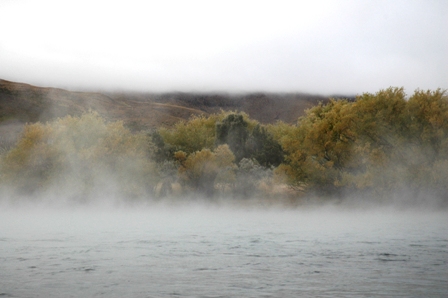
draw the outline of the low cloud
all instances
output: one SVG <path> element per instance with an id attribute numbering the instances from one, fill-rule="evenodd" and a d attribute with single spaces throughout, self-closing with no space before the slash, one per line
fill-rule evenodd
<path id="1" fill-rule="evenodd" d="M 448 41 L 445 36 L 447 4 L 441 1 L 422 3 L 402 1 L 376 3 L 372 5 L 355 1 L 321 1 L 316 4 L 299 4 L 287 1 L 271 4 L 252 2 L 236 3 L 178 2 L 141 4 L 135 0 L 122 5 L 100 1 L 92 3 L 85 1 L 61 2 L 48 0 L 35 3 L 24 1 L 8 1 L 1 4 L 0 26 L 7 29 L 0 40 L 0 77 L 4 79 L 71 89 L 113 89 L 157 91 L 271 91 L 354 94 L 374 91 L 391 86 L 402 86 L 409 92 L 419 89 L 447 88 L 448 74 Z"/>

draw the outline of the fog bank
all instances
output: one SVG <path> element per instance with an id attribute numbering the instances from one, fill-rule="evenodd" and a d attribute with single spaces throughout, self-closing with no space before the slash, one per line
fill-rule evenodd
<path id="1" fill-rule="evenodd" d="M 444 1 L 381 1 L 373 3 L 366 1 L 316 1 L 309 3 L 292 1 L 268 2 L 215 2 L 191 1 L 146 2 L 134 1 L 112 3 L 105 1 L 63 1 L 46 0 L 37 2 L 27 1 L 1 1 L 0 6 L 0 27 L 4 28 L 0 42 L 0 78 L 43 86 L 82 90 L 197 91 L 248 91 L 303 92 L 323 94 L 358 94 L 392 86 L 403 86 L 406 90 L 448 88 L 448 42 L 446 35 L 448 4 Z"/>

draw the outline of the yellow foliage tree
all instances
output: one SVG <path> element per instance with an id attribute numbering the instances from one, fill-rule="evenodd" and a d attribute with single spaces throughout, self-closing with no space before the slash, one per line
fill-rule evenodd
<path id="1" fill-rule="evenodd" d="M 235 157 L 227 145 L 222 145 L 217 147 L 214 152 L 208 149 L 197 151 L 189 155 L 185 159 L 185 153 L 179 151 L 175 154 L 181 165 L 179 169 L 179 174 L 182 181 L 192 189 L 208 197 L 212 197 L 214 195 L 216 178 L 220 175 L 221 182 L 232 181 L 233 177 L 233 171 L 235 167 L 234 163 Z"/>
<path id="2" fill-rule="evenodd" d="M 94 192 L 108 196 L 136 197 L 145 195 L 155 183 L 154 164 L 146 157 L 150 144 L 145 134 L 133 134 L 119 122 L 108 123 L 96 113 L 90 112 L 78 117 L 67 116 L 50 123 L 43 124 L 39 123 L 26 125 L 23 135 L 15 147 L 3 157 L 1 164 L 3 185 L 13 186 L 16 190 L 30 194 L 40 191 L 52 191 L 58 194 L 74 197 L 85 197 Z"/>
<path id="3" fill-rule="evenodd" d="M 406 189 L 412 189 L 414 193 L 430 189 L 439 188 L 438 194 L 447 190 L 440 186 L 442 179 L 433 173 L 443 173 L 438 165 L 446 162 L 448 155 L 448 99 L 443 91 L 416 91 L 408 101 L 402 88 L 390 88 L 373 94 L 367 93 L 357 97 L 356 101 L 332 100 L 326 105 L 321 104 L 307 111 L 306 116 L 300 118 L 297 125 L 288 128 L 285 124 L 269 128 L 280 142 L 287 154 L 286 163 L 278 168 L 276 172 L 287 174 L 290 184 L 305 187 L 309 190 L 326 192 L 334 194 L 340 191 L 371 191 L 377 194 L 385 194 Z"/>
<path id="4" fill-rule="evenodd" d="M 201 115 L 197 116 L 193 116 L 188 122 L 183 121 L 176 123 L 173 128 L 160 128 L 159 132 L 165 143 L 175 148 L 174 151 L 183 151 L 189 154 L 204 149 L 213 149 L 215 138 L 215 126 L 218 116 L 214 115 L 207 117 Z"/>

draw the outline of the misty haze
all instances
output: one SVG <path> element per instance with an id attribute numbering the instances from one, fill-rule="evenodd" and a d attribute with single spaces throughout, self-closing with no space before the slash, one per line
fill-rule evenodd
<path id="1" fill-rule="evenodd" d="M 445 1 L 281 1 L 272 2 L 234 1 L 111 1 L 0 0 L 0 108 L 0 297 L 448 297 L 448 40 L 446 36 L 448 5 Z"/>
<path id="2" fill-rule="evenodd" d="M 74 92 L 61 89 L 39 87 L 0 80 L 2 132 L 0 147 L 0 191 L 3 203 L 15 206 L 29 203 L 68 206 L 96 204 L 117 205 L 147 205 L 163 202 L 201 201 L 220 205 L 301 207 L 308 205 L 333 204 L 345 207 L 368 208 L 378 205 L 394 208 L 435 210 L 446 209 L 448 202 L 448 108 L 446 92 L 441 89 L 415 92 L 408 96 L 402 88 L 390 88 L 353 97 L 328 97 L 298 93 L 136 93 Z"/>
<path id="3" fill-rule="evenodd" d="M 0 84 L 1 108 L 1 216 L 0 255 L 2 259 L 0 294 L 7 297 L 63 297 L 67 296 L 144 297 L 234 297 L 260 297 L 379 296 L 444 297 L 448 291 L 447 149 L 448 101 L 444 90 L 419 91 L 407 96 L 402 88 L 391 88 L 354 97 L 327 97 L 295 93 L 96 93 L 37 87 L 3 80 Z"/>

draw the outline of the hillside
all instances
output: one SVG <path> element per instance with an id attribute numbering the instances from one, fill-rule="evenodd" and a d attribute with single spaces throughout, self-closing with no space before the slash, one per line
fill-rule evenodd
<path id="1" fill-rule="evenodd" d="M 304 114 L 304 110 L 315 105 L 320 101 L 328 101 L 327 97 L 303 94 L 252 93 L 248 94 L 204 93 L 186 93 L 176 92 L 159 94 L 130 92 L 126 93 L 90 92 L 77 92 L 54 88 L 39 87 L 26 84 L 0 80 L 0 121 L 3 125 L 0 129 L 0 136 L 4 142 L 10 134 L 14 135 L 24 123 L 40 121 L 44 122 L 68 115 L 79 115 L 88 110 L 94 110 L 110 121 L 122 120 L 126 126 L 133 130 L 152 129 L 159 126 L 170 126 L 178 121 L 187 119 L 193 115 L 214 113 L 223 110 L 243 111 L 252 118 L 264 123 L 273 123 L 280 120 L 289 123 L 293 123 Z"/>

